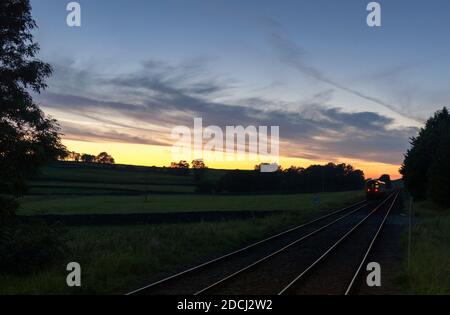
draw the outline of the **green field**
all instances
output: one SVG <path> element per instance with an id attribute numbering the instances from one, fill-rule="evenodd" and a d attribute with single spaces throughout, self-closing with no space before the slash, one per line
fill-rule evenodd
<path id="1" fill-rule="evenodd" d="M 52 180 L 74 182 L 121 184 L 193 184 L 192 177 L 175 175 L 170 174 L 170 169 L 120 165 L 113 165 L 91 164 L 68 162 L 55 162 L 42 169 L 39 175 L 35 177 L 35 180 Z"/>
<path id="2" fill-rule="evenodd" d="M 204 222 L 184 224 L 170 224 L 127 226 L 84 226 L 67 228 L 68 250 L 60 261 L 40 272 L 24 276 L 0 275 L 0 294 L 120 294 L 189 266 L 228 252 L 292 226 L 302 223 L 320 214 L 319 207 L 305 207 L 299 205 L 299 211 L 291 213 L 282 213 L 264 218 L 218 222 Z M 66 272 L 65 265 L 72 261 L 80 262 L 82 269 L 82 288 L 68 288 L 65 283 Z M 329 208 L 338 208 L 354 201 L 356 197 L 349 193 L 345 198 L 328 203 Z"/>
<path id="3" fill-rule="evenodd" d="M 134 167 L 85 165 L 73 163 L 58 163 L 44 169 L 40 176 L 30 180 L 31 192 L 20 199 L 19 215 L 52 214 L 106 214 L 157 213 L 191 211 L 280 211 L 268 217 L 228 221 L 124 226 L 111 225 L 63 227 L 67 232 L 67 250 L 61 258 L 41 271 L 26 275 L 0 274 L 0 294 L 91 294 L 123 293 L 151 281 L 240 247 L 320 215 L 325 210 L 336 209 L 363 199 L 363 191 L 316 194 L 230 195 L 205 195 L 193 193 L 194 185 L 193 175 L 174 175 L 164 169 Z M 82 267 L 82 287 L 75 289 L 66 287 L 66 264 L 72 261 L 79 262 Z M 219 178 L 224 171 L 208 170 L 206 176 L 213 180 Z M 125 195 L 130 191 L 138 191 L 139 195 Z M 151 190 L 165 193 L 147 193 Z"/>
<path id="4" fill-rule="evenodd" d="M 30 182 L 30 187 L 28 191 L 29 195 L 68 195 L 72 194 L 83 195 L 81 194 L 89 195 L 108 194 L 112 195 L 117 194 L 134 194 L 157 193 L 194 193 L 196 188 L 194 185 L 177 185 L 173 184 L 169 185 L 143 184 L 117 184 L 84 182 L 56 181 L 52 181 L 36 181 Z"/>
<path id="5" fill-rule="evenodd" d="M 414 210 L 418 223 L 413 227 L 412 240 L 411 258 L 409 267 L 405 256 L 404 270 L 400 276 L 400 284 L 407 293 L 414 294 L 450 294 L 450 209 L 442 209 L 429 202 L 423 201 L 414 203 Z M 403 241 L 406 253 L 407 243 L 407 235 L 405 235 Z"/>
<path id="6" fill-rule="evenodd" d="M 196 188 L 192 171 L 185 174 L 178 174 L 169 169 L 120 165 L 109 165 L 89 164 L 70 162 L 55 162 L 41 170 L 39 175 L 31 179 L 28 183 L 28 195 L 50 196 L 67 195 L 131 195 L 165 193 L 194 193 Z M 216 178 L 220 172 L 213 170 L 208 170 L 208 178 Z"/>
<path id="7" fill-rule="evenodd" d="M 69 246 L 70 252 L 58 263 L 41 272 L 26 276 L 0 275 L 0 294 L 89 294 L 124 293 L 130 290 L 185 266 L 211 256 L 223 253 L 239 246 L 245 242 L 256 240 L 289 224 L 287 217 L 278 216 L 268 219 L 258 219 L 246 221 L 231 221 L 227 222 L 161 225 L 157 225 L 93 227 L 68 228 Z M 81 289 L 68 288 L 65 284 L 65 264 L 71 261 L 75 261 L 81 263 L 83 275 Z"/>
<path id="8" fill-rule="evenodd" d="M 59 162 L 44 168 L 41 174 L 29 182 L 29 194 L 21 198 L 21 206 L 18 213 L 22 215 L 45 214 L 104 214 L 137 213 L 184 212 L 209 211 L 304 211 L 325 209 L 330 207 L 336 202 L 347 202 L 363 198 L 362 191 L 318 194 L 228 195 L 209 195 L 195 194 L 194 174 L 180 175 L 175 175 L 167 169 L 116 165 L 96 165 L 76 163 L 63 163 Z M 217 180 L 225 171 L 208 169 L 205 175 L 208 179 Z M 313 198 L 320 196 L 320 204 L 313 203 Z"/>
<path id="9" fill-rule="evenodd" d="M 29 215 L 36 214 L 104 214 L 129 213 L 186 212 L 223 210 L 250 211 L 308 211 L 312 209 L 324 209 L 328 208 L 337 202 L 346 202 L 363 199 L 363 192 L 345 192 L 318 194 L 272 195 L 149 195 L 147 202 L 144 196 L 30 196 L 22 198 L 19 214 Z M 313 196 L 320 196 L 320 204 L 313 203 Z"/>

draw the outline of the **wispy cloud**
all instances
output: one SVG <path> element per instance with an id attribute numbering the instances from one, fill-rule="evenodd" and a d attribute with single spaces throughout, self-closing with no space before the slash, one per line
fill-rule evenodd
<path id="1" fill-rule="evenodd" d="M 413 120 L 419 123 L 424 123 L 420 119 L 400 110 L 398 107 L 372 95 L 367 94 L 348 86 L 329 77 L 325 73 L 307 61 L 307 51 L 292 40 L 283 30 L 281 24 L 271 18 L 267 18 L 265 21 L 269 29 L 268 36 L 269 42 L 275 49 L 278 54 L 280 60 L 290 66 L 296 69 L 303 74 L 322 82 L 371 102 L 388 109 L 400 115 Z M 396 70 L 403 70 L 403 66 Z"/>
<path id="2" fill-rule="evenodd" d="M 109 91 L 101 99 L 96 95 L 75 96 L 69 93 L 47 92 L 39 96 L 40 103 L 47 108 L 81 117 L 79 122 L 69 119 L 62 119 L 62 125 L 66 138 L 90 141 L 109 141 L 144 144 L 171 145 L 171 128 L 177 125 L 192 126 L 194 117 L 202 117 L 205 125 L 217 125 L 223 127 L 227 125 L 253 125 L 280 126 L 281 152 L 284 156 L 329 160 L 339 157 L 343 157 L 397 164 L 401 162 L 402 156 L 408 145 L 408 139 L 416 133 L 416 128 L 392 128 L 393 119 L 373 112 L 362 112 L 350 113 L 335 107 L 326 107 L 320 103 L 331 101 L 333 90 L 328 90 L 314 96 L 310 104 L 301 104 L 296 111 L 273 109 L 272 101 L 262 98 L 241 100 L 237 103 L 216 102 L 212 96 L 216 93 L 226 91 L 229 86 L 226 81 L 217 80 L 211 81 L 194 71 L 185 74 L 174 75 L 174 67 L 149 63 L 136 72 L 105 78 L 92 73 L 91 78 L 97 78 L 92 82 L 99 91 Z M 116 101 L 139 90 L 132 101 Z"/>

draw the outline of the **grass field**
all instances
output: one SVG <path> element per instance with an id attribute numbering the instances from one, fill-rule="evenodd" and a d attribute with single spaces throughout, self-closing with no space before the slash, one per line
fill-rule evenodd
<path id="1" fill-rule="evenodd" d="M 182 176 L 170 174 L 166 170 L 136 167 L 84 165 L 73 163 L 59 163 L 46 168 L 41 175 L 31 181 L 32 192 L 41 194 L 21 197 L 19 215 L 48 214 L 101 214 L 154 213 L 193 211 L 251 211 L 281 211 L 268 217 L 229 221 L 121 226 L 112 225 L 63 227 L 67 232 L 67 251 L 59 261 L 38 272 L 24 276 L 0 274 L 0 294 L 93 294 L 122 293 L 181 269 L 227 252 L 317 216 L 324 210 L 336 209 L 363 199 L 363 191 L 316 194 L 268 195 L 202 195 L 193 193 L 193 176 Z M 82 287 L 74 289 L 66 286 L 66 264 L 73 261 L 80 262 L 82 269 Z M 120 195 L 130 190 L 141 192 L 149 191 L 155 190 L 171 194 L 145 193 L 138 195 Z M 208 170 L 206 176 L 210 179 L 218 178 L 224 171 Z"/>
<path id="2" fill-rule="evenodd" d="M 150 195 L 147 202 L 144 196 L 30 196 L 22 198 L 19 213 L 24 215 L 41 214 L 92 214 L 139 213 L 174 212 L 228 210 L 238 210 L 243 211 L 247 210 L 258 211 L 280 210 L 293 211 L 307 211 L 311 209 L 324 209 L 328 208 L 337 202 L 347 202 L 363 198 L 363 191 L 343 192 L 319 194 L 271 195 Z M 320 196 L 320 204 L 316 204 L 312 201 L 314 196 Z"/>
<path id="3" fill-rule="evenodd" d="M 68 246 L 69 250 L 59 262 L 40 272 L 25 276 L 0 275 L 0 294 L 96 294 L 123 293 L 134 288 L 188 266 L 230 251 L 296 224 L 298 224 L 318 215 L 320 207 L 299 207 L 302 211 L 291 213 L 282 213 L 264 218 L 210 223 L 206 222 L 185 224 L 169 224 L 133 226 L 73 227 L 67 228 Z M 65 283 L 66 272 L 65 265 L 72 261 L 80 262 L 82 269 L 82 287 L 75 289 L 67 287 Z M 354 201 L 355 197 L 348 193 L 348 197 L 328 203 L 329 208 L 337 208 Z"/>
<path id="4" fill-rule="evenodd" d="M 108 194 L 113 195 L 118 193 L 127 194 L 144 194 L 148 192 L 155 193 L 194 193 L 196 188 L 194 185 L 177 185 L 173 184 L 169 185 L 141 184 L 118 184 L 100 183 L 57 181 L 32 181 L 28 192 L 31 195 L 76 195 L 80 195 L 85 194 L 85 195 Z"/>
<path id="5" fill-rule="evenodd" d="M 53 180 L 75 182 L 121 184 L 193 184 L 192 177 L 175 175 L 171 174 L 169 169 L 133 166 L 119 165 L 88 164 L 71 162 L 55 162 L 42 169 L 39 175 L 34 178 L 34 180 Z"/>
<path id="6" fill-rule="evenodd" d="M 440 209 L 436 206 L 428 202 L 419 202 L 414 204 L 414 209 L 418 222 L 413 228 L 412 239 L 411 262 L 409 268 L 405 257 L 404 271 L 400 276 L 400 282 L 405 291 L 411 294 L 450 294 L 450 209 Z M 407 236 L 405 235 L 403 243 L 406 249 L 407 243 Z"/>
<path id="7" fill-rule="evenodd" d="M 70 162 L 55 162 L 42 169 L 39 175 L 31 179 L 28 183 L 28 195 L 42 195 L 46 196 L 63 195 L 131 195 L 165 193 L 194 193 L 196 188 L 193 173 L 181 174 L 169 169 L 120 165 L 108 165 L 90 164 Z M 220 175 L 220 171 L 212 170 L 208 170 L 208 178 L 216 178 Z"/>
<path id="8" fill-rule="evenodd" d="M 246 241 L 255 240 L 290 223 L 288 217 L 276 216 L 269 219 L 212 223 L 179 224 L 167 225 L 147 225 L 127 227 L 81 227 L 68 229 L 69 245 L 70 253 L 59 263 L 42 272 L 25 277 L 0 275 L 0 294 L 41 294 L 94 294 L 123 293 L 157 277 L 183 266 L 215 254 L 219 254 L 236 247 Z M 74 260 L 82 265 L 82 287 L 78 289 L 68 288 L 65 284 L 65 264 Z"/>

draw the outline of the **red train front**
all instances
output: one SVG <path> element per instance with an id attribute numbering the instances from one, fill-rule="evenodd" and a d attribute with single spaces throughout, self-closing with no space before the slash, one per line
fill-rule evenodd
<path id="1" fill-rule="evenodd" d="M 382 181 L 378 180 L 368 180 L 366 183 L 366 198 L 369 199 L 376 199 L 380 198 L 384 196 L 386 192 L 386 183 Z"/>

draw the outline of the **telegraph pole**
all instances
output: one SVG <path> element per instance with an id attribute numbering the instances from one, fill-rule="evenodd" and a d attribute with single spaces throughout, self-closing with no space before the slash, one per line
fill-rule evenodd
<path id="1" fill-rule="evenodd" d="M 408 240 L 408 260 L 407 258 L 408 264 L 408 270 L 410 270 L 411 258 L 411 250 L 412 244 L 411 246 L 412 240 L 412 222 L 413 204 L 413 198 L 411 195 L 409 203 L 409 221 Z"/>

